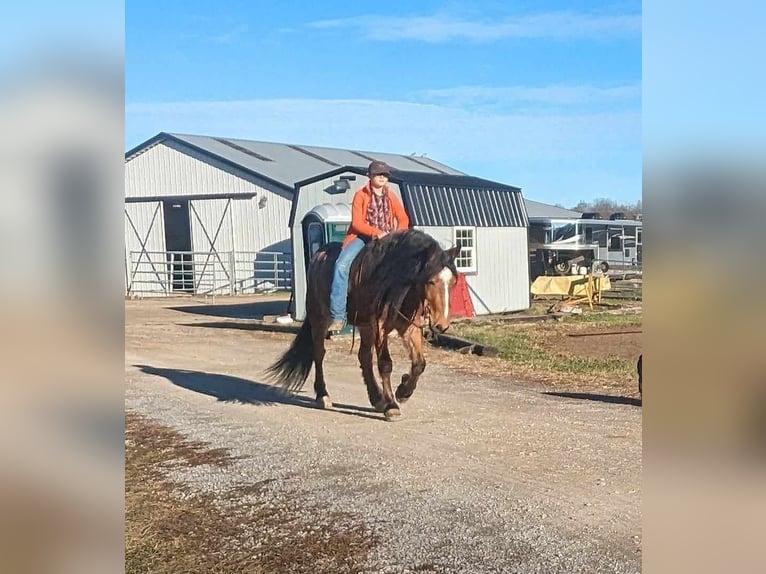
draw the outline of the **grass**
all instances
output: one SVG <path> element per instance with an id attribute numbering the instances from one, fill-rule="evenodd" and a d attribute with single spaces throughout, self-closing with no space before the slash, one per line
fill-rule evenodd
<path id="1" fill-rule="evenodd" d="M 126 413 L 125 503 L 126 513 L 125 538 L 125 574 L 167 574 L 185 572 L 200 574 L 346 573 L 351 574 L 364 571 L 361 566 L 376 541 L 371 534 L 344 515 L 302 507 L 300 499 L 268 491 L 269 480 L 232 488 L 228 493 L 221 495 L 193 491 L 186 485 L 170 478 L 168 469 L 210 464 L 224 472 L 237 461 L 224 449 L 211 449 L 206 444 L 189 441 L 174 430 L 131 413 Z"/>
<path id="2" fill-rule="evenodd" d="M 642 324 L 642 316 L 634 313 L 629 313 L 619 314 L 600 312 L 596 312 L 579 315 L 573 315 L 565 319 L 565 324 L 573 324 L 571 325 L 585 324 L 596 327 L 635 327 L 640 328 Z"/>
<path id="3" fill-rule="evenodd" d="M 497 348 L 499 358 L 518 366 L 525 367 L 541 373 L 552 374 L 579 375 L 590 378 L 607 377 L 613 378 L 632 377 L 635 369 L 635 359 L 624 359 L 617 357 L 599 357 L 576 354 L 559 348 L 558 342 L 569 333 L 587 330 L 604 330 L 634 327 L 639 330 L 641 326 L 641 316 L 634 314 L 614 314 L 598 312 L 568 317 L 560 323 L 513 324 L 489 321 L 456 323 L 453 330 L 458 336 Z"/>

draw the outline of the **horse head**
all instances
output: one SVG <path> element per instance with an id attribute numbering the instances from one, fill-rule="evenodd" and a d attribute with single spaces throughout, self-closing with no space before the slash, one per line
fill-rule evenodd
<path id="1" fill-rule="evenodd" d="M 442 252 L 442 264 L 437 273 L 430 277 L 426 285 L 425 294 L 425 310 L 432 328 L 441 333 L 446 332 L 450 325 L 450 292 L 457 280 L 457 272 L 454 261 L 460 252 L 460 245 Z"/>

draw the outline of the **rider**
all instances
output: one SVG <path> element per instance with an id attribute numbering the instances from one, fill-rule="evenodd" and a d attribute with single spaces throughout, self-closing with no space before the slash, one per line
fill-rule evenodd
<path id="1" fill-rule="evenodd" d="M 331 323 L 328 331 L 340 331 L 345 326 L 349 272 L 352 262 L 369 240 L 382 238 L 392 231 L 409 228 L 409 219 L 400 200 L 389 188 L 387 184 L 390 176 L 390 168 L 385 162 L 375 160 L 368 167 L 369 180 L 366 185 L 355 192 L 352 202 L 352 215 L 351 222 L 335 267 L 330 298 Z"/>

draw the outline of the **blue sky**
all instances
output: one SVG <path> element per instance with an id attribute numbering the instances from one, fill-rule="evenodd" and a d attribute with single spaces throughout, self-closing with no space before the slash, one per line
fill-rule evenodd
<path id="1" fill-rule="evenodd" d="M 152 2 L 134 0 L 125 4 L 126 104 L 125 146 L 127 150 L 161 131 L 425 155 L 476 176 L 520 186 L 528 198 L 571 207 L 579 201 L 604 197 L 631 203 L 641 198 L 641 2 L 514 2 L 486 0 L 482 2 L 390 1 L 377 8 L 351 1 L 287 2 L 277 0 L 213 2 L 196 0 Z"/>

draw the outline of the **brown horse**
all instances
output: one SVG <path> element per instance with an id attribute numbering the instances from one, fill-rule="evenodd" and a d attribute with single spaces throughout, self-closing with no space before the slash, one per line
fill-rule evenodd
<path id="1" fill-rule="evenodd" d="M 449 308 L 449 293 L 457 278 L 454 260 L 460 250 L 459 246 L 444 251 L 432 236 L 417 230 L 408 230 L 389 234 L 382 239 L 369 242 L 356 258 L 350 270 L 347 314 L 349 323 L 357 327 L 361 340 L 358 356 L 370 403 L 390 421 L 401 417 L 400 404 L 411 397 L 425 368 L 423 328 L 427 325 L 440 332 L 446 331 L 450 325 Z M 332 243 L 319 250 L 312 259 L 308 272 L 307 317 L 290 347 L 268 370 L 272 379 L 289 391 L 299 391 L 307 379 L 313 362 L 315 369 L 314 388 L 317 402 L 321 408 L 332 408 L 332 403 L 326 388 L 323 367 L 327 329 L 330 323 L 329 302 L 334 265 L 341 248 L 339 243 Z M 392 361 L 388 345 L 388 335 L 395 331 L 401 336 L 410 355 L 411 365 L 409 373 L 402 375 L 401 382 L 394 393 L 391 385 Z M 375 352 L 382 385 L 377 382 L 373 370 L 373 348 Z"/>

